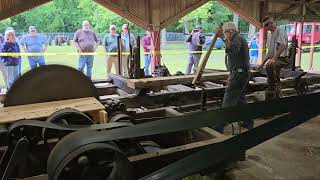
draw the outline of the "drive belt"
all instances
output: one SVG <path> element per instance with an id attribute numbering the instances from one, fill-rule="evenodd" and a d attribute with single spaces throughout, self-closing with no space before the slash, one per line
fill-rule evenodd
<path id="1" fill-rule="evenodd" d="M 237 136 L 235 136 L 220 143 L 210 145 L 204 149 L 190 155 L 155 172 L 138 180 L 146 180 L 150 179 L 154 180 L 161 179 L 170 180 L 174 180 L 182 178 L 193 174 L 201 171 L 205 169 L 210 169 L 210 165 L 211 166 L 218 164 L 231 157 L 235 157 L 235 155 L 239 155 L 247 150 L 290 129 L 318 115 L 320 113 L 312 112 L 314 113 L 309 112 L 308 114 L 300 113 L 293 113 L 287 114 L 277 119 L 255 128 L 249 131 L 243 133 Z"/>
<path id="2" fill-rule="evenodd" d="M 109 141 L 134 138 L 145 136 L 181 131 L 211 126 L 224 122 L 229 123 L 240 121 L 244 121 L 250 119 L 254 119 L 262 117 L 289 113 L 285 117 L 286 120 L 297 116 L 303 119 L 314 117 L 319 112 L 318 108 L 320 103 L 320 93 L 315 93 L 302 96 L 287 97 L 285 98 L 269 101 L 260 102 L 248 104 L 245 105 L 213 110 L 209 110 L 205 112 L 199 112 L 187 115 L 179 116 L 141 124 L 133 126 L 120 128 L 107 131 L 103 131 L 99 132 L 86 129 L 72 133 L 68 135 L 58 142 L 54 149 L 54 152 L 51 153 L 48 160 L 48 175 L 52 177 L 59 165 L 62 159 L 79 147 L 89 144 L 94 143 L 108 142 Z M 285 128 L 286 121 L 279 121 L 283 123 Z M 293 127 L 300 123 L 292 123 Z M 250 133 L 257 132 L 254 128 Z M 190 173 L 190 171 L 186 171 L 185 173 Z M 240 138 L 244 136 L 236 136 Z M 255 142 L 260 142 L 260 140 Z M 246 146 L 245 148 L 250 148 Z"/>
<path id="3" fill-rule="evenodd" d="M 132 123 L 128 122 L 115 122 L 103 124 L 83 125 L 65 125 L 55 124 L 50 122 L 35 120 L 21 120 L 13 124 L 9 127 L 9 135 L 12 133 L 14 133 L 14 131 L 21 128 L 22 127 L 43 128 L 56 130 L 65 131 L 75 131 L 83 129 L 97 130 L 110 129 L 118 128 L 132 125 Z"/>

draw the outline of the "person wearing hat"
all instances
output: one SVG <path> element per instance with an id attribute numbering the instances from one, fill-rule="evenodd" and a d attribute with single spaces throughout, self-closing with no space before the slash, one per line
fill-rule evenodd
<path id="1" fill-rule="evenodd" d="M 127 53 L 131 52 L 130 51 L 130 44 L 133 49 L 136 45 L 136 41 L 134 36 L 131 32 L 129 37 L 129 28 L 128 24 L 123 24 L 122 26 L 122 30 L 121 37 L 124 44 L 124 49 L 123 47 L 122 52 Z M 128 55 L 127 54 L 123 54 L 125 55 L 122 55 L 122 75 L 126 77 L 129 77 Z"/>
<path id="2" fill-rule="evenodd" d="M 18 73 L 20 77 L 21 75 L 21 66 L 22 60 L 20 57 L 19 62 L 19 63 L 17 67 L 18 69 Z M 7 27 L 5 31 L 14 31 L 14 28 L 12 27 Z M 18 41 L 17 40 L 17 42 L 18 42 Z"/>
<path id="3" fill-rule="evenodd" d="M 151 55 L 150 53 L 151 49 L 151 41 L 152 43 L 151 35 L 150 31 L 146 30 L 146 37 L 145 35 L 142 39 L 142 44 L 144 51 L 144 70 L 145 76 L 150 76 L 150 71 Z"/>
<path id="4" fill-rule="evenodd" d="M 35 26 L 30 26 L 28 32 L 28 34 L 22 37 L 22 38 L 20 41 L 20 45 L 21 45 L 23 50 L 27 53 L 45 53 L 48 46 L 48 41 L 44 36 L 37 34 L 37 30 L 36 30 Z M 45 65 L 45 60 L 44 56 L 28 56 L 28 59 L 30 67 L 31 70 L 37 67 L 37 66 L 41 66 Z"/>
<path id="5" fill-rule="evenodd" d="M 205 42 L 205 36 L 201 34 L 202 27 L 199 25 L 198 24 L 192 32 L 191 35 L 187 38 L 186 42 L 190 43 L 189 44 L 189 51 L 191 51 L 189 54 L 188 61 L 186 69 L 185 74 L 190 74 L 191 72 L 192 66 L 193 68 L 193 73 L 195 73 L 197 68 L 198 68 L 199 63 L 202 53 L 202 47 Z"/>
<path id="6" fill-rule="evenodd" d="M 245 96 L 246 89 L 249 81 L 250 75 L 249 52 L 249 48 L 246 39 L 240 35 L 234 23 L 230 22 L 226 22 L 223 26 L 216 29 L 215 32 L 217 36 L 224 40 L 226 47 L 225 52 L 226 50 L 226 62 L 227 68 L 230 73 L 227 82 L 228 85 L 225 91 L 223 101 L 222 107 L 229 107 L 248 103 Z M 249 129 L 253 128 L 253 120 L 246 120 L 241 125 L 246 128 Z M 225 124 L 219 124 L 214 128 L 219 132 L 223 133 Z"/>
<path id="7" fill-rule="evenodd" d="M 117 55 L 118 49 L 118 42 L 117 37 L 118 37 L 117 33 L 117 29 L 115 25 L 111 25 L 109 28 L 109 33 L 105 35 L 104 40 L 104 45 L 106 53 L 110 53 L 108 54 L 107 55 L 106 61 L 107 65 L 107 73 L 111 73 L 112 66 L 114 63 L 116 75 L 117 74 L 119 74 L 119 70 L 118 53 Z"/>
<path id="8" fill-rule="evenodd" d="M 286 67 L 290 64 L 288 56 L 288 37 L 285 31 L 277 27 L 273 18 L 274 17 L 267 17 L 263 19 L 263 25 L 266 30 L 271 32 L 271 36 L 267 44 L 268 52 L 266 57 L 260 66 L 259 70 L 261 70 L 266 63 L 266 67 L 268 88 L 266 92 L 266 99 L 274 99 L 282 97 L 281 92 L 280 72 L 281 68 Z"/>
<path id="9" fill-rule="evenodd" d="M 5 66 L 6 78 L 6 86 L 7 90 L 8 90 L 19 76 L 18 66 L 21 61 L 21 59 L 20 55 L 12 55 L 8 56 L 2 56 L 1 59 L 3 62 Z M 1 50 L 2 53 L 20 53 L 20 49 L 19 45 L 16 41 L 16 38 L 14 30 L 10 30 L 10 29 L 5 31 L 5 42 L 2 49 Z"/>
<path id="10" fill-rule="evenodd" d="M 7 80 L 6 76 L 5 65 L 3 61 L 2 62 L 2 58 L 0 58 L 0 70 L 2 74 L 5 85 L 5 87 L 7 82 L 6 78 Z M 5 43 L 5 39 L 3 35 L 0 33 L 0 53 L 2 49 L 3 48 Z"/>

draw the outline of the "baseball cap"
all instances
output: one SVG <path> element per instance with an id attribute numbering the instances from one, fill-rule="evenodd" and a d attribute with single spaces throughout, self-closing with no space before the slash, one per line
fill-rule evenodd
<path id="1" fill-rule="evenodd" d="M 115 25 L 110 25 L 109 29 L 112 30 L 113 29 L 117 29 Z"/>
<path id="2" fill-rule="evenodd" d="M 238 31 L 236 25 L 232 22 L 228 22 L 224 24 L 222 28 L 223 28 L 223 32 L 225 32 L 229 30 L 231 30 Z"/>
<path id="3" fill-rule="evenodd" d="M 203 28 L 199 25 L 196 25 L 195 28 L 197 30 L 201 29 Z"/>
<path id="4" fill-rule="evenodd" d="M 29 32 L 33 31 L 37 31 L 36 30 L 35 26 L 29 26 Z"/>

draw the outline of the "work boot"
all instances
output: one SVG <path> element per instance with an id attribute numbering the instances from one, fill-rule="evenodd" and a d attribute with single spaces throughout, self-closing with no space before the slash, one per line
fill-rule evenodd
<path id="1" fill-rule="evenodd" d="M 218 132 L 222 134 L 224 133 L 225 124 L 217 124 L 217 125 L 210 127 L 213 129 Z"/>
<path id="2" fill-rule="evenodd" d="M 276 90 L 266 90 L 265 93 L 265 100 L 272 100 L 280 98 L 279 93 L 278 94 Z"/>
<path id="3" fill-rule="evenodd" d="M 254 128 L 254 121 L 252 120 L 247 120 L 249 121 L 244 121 L 240 123 L 240 126 L 249 130 Z"/>

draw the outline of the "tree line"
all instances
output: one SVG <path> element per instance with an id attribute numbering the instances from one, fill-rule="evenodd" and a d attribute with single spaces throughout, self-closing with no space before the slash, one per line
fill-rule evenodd
<path id="1" fill-rule="evenodd" d="M 2 21 L 0 21 L 0 32 L 4 32 L 6 27 L 11 26 L 18 32 L 26 32 L 31 24 L 32 25 L 36 26 L 39 32 L 74 32 L 81 27 L 82 20 L 89 20 L 94 31 L 101 33 L 107 32 L 111 24 L 115 24 L 120 29 L 123 24 L 129 21 L 96 3 L 92 0 L 54 0 L 46 4 Z M 167 32 L 182 32 L 189 33 L 195 25 L 200 24 L 202 27 L 204 32 L 212 32 L 213 28 L 217 27 L 220 22 L 232 21 L 233 13 L 216 1 L 209 1 L 209 2 L 187 15 L 167 28 Z M 133 23 L 130 23 L 131 31 L 134 33 L 142 33 L 145 31 Z M 240 31 L 247 31 L 249 24 L 241 19 L 239 25 Z"/>

